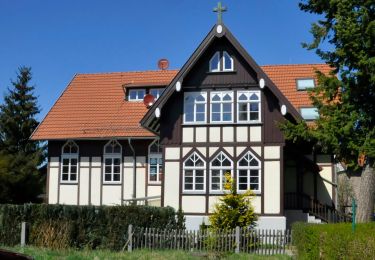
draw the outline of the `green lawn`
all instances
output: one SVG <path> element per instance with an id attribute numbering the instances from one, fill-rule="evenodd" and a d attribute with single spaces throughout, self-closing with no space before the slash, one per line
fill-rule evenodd
<path id="1" fill-rule="evenodd" d="M 188 252 L 172 250 L 159 251 L 137 250 L 131 253 L 125 252 L 117 252 L 102 250 L 53 250 L 33 247 L 29 246 L 24 248 L 18 247 L 2 247 L 2 248 L 32 256 L 36 259 L 41 259 L 46 260 L 51 259 L 67 259 L 71 260 L 80 259 L 93 259 L 97 260 L 104 259 L 129 259 L 158 260 L 167 259 L 190 260 L 215 258 L 212 256 L 198 252 Z M 235 260 L 240 259 L 253 259 L 258 260 L 262 259 L 283 260 L 292 259 L 286 255 L 266 256 L 259 256 L 247 254 L 231 254 L 223 257 L 221 259 Z"/>

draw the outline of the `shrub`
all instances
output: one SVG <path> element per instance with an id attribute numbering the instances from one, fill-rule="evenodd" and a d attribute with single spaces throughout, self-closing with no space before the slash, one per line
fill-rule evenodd
<path id="1" fill-rule="evenodd" d="M 350 224 L 345 223 L 339 224 L 325 224 L 321 225 L 301 223 L 294 224 L 292 228 L 293 232 L 293 243 L 296 247 L 298 252 L 298 259 L 375 259 L 375 223 L 358 224 L 354 233 L 353 232 Z"/>
<path id="2" fill-rule="evenodd" d="M 127 228 L 130 223 L 134 226 L 157 228 L 176 228 L 175 209 L 168 207 L 164 208 L 145 206 L 78 206 L 35 204 L 27 204 L 23 205 L 0 205 L 0 244 L 12 246 L 18 244 L 20 240 L 21 221 L 26 221 L 29 225 L 29 244 L 59 249 L 68 247 L 81 248 L 97 248 L 117 250 L 121 249 L 127 239 Z"/>

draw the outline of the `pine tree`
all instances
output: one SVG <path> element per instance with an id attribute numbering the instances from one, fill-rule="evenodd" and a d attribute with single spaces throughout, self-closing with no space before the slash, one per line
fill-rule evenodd
<path id="1" fill-rule="evenodd" d="M 362 222 L 370 221 L 374 212 L 375 192 L 375 67 L 375 4 L 373 0 L 304 0 L 299 5 L 301 10 L 320 15 L 322 19 L 312 25 L 311 32 L 313 36 L 313 43 L 302 45 L 309 50 L 313 50 L 334 69 L 332 75 L 327 75 L 317 72 L 319 85 L 309 92 L 314 106 L 318 108 L 320 116 L 313 126 L 309 125 L 302 121 L 297 124 L 286 122 L 280 126 L 287 138 L 297 143 L 305 141 L 313 143 L 315 151 L 321 151 L 335 154 L 338 160 L 345 163 L 350 172 L 358 172 L 360 179 L 360 185 L 354 189 L 358 207 L 357 221 Z M 365 155 L 366 160 L 363 167 L 358 165 L 358 159 L 360 155 Z"/>
<path id="2" fill-rule="evenodd" d="M 17 76 L 17 80 L 12 82 L 12 88 L 8 88 L 8 92 L 4 98 L 4 102 L 0 106 L 0 179 L 4 188 L 0 195 L 0 202 L 15 203 L 33 202 L 37 200 L 37 196 L 41 193 L 41 189 L 42 185 L 38 170 L 38 166 L 43 162 L 44 148 L 39 142 L 29 140 L 32 133 L 38 125 L 38 123 L 35 117 L 40 111 L 37 105 L 37 99 L 33 93 L 34 87 L 29 85 L 31 78 L 31 69 L 26 67 L 20 67 Z"/>

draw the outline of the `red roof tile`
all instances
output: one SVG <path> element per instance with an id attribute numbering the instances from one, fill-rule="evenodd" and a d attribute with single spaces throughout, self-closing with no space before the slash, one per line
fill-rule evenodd
<path id="1" fill-rule="evenodd" d="M 73 79 L 33 134 L 31 139 L 36 140 L 91 138 L 132 137 L 151 137 L 155 135 L 141 127 L 139 123 L 147 110 L 142 102 L 125 101 L 123 86 L 153 86 L 168 85 L 178 71 L 170 70 L 162 71 L 153 71 L 127 72 L 94 74 L 77 74 Z M 262 66 L 262 68 L 296 108 L 311 105 L 306 91 L 297 91 L 295 82 L 296 78 L 314 77 L 315 68 L 325 73 L 331 70 L 327 65 L 317 64 L 309 64 L 307 65 L 276 65 Z"/>

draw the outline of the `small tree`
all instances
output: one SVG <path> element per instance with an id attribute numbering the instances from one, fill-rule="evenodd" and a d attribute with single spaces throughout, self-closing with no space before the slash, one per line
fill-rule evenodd
<path id="1" fill-rule="evenodd" d="M 253 198 L 254 194 L 250 189 L 244 193 L 237 193 L 236 182 L 231 177 L 231 175 L 228 171 L 225 175 L 225 182 L 224 189 L 228 192 L 221 198 L 219 203 L 214 206 L 214 210 L 213 214 L 209 218 L 210 222 L 213 229 L 233 229 L 237 226 L 242 227 L 249 227 L 253 228 L 256 224 L 257 216 L 254 211 L 254 208 L 251 203 L 251 199 Z"/>

